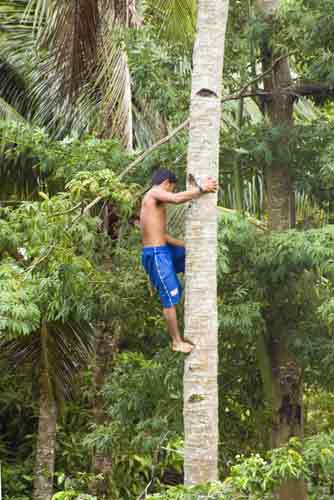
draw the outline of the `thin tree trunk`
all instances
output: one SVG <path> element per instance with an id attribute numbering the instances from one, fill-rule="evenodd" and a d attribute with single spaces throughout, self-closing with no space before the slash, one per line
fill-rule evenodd
<path id="1" fill-rule="evenodd" d="M 264 389 L 266 401 L 270 408 L 272 417 L 272 423 L 269 438 L 269 447 L 274 448 L 285 446 L 292 437 L 304 438 L 303 374 L 302 370 L 288 349 L 288 331 L 284 324 L 284 317 L 280 320 L 271 318 L 272 325 L 281 330 L 275 332 L 271 331 L 268 341 L 263 337 L 258 338 L 257 353 Z M 307 489 L 305 481 L 295 480 L 290 480 L 285 482 L 276 490 L 276 497 L 280 500 L 307 500 Z"/>
<path id="2" fill-rule="evenodd" d="M 42 369 L 40 375 L 39 418 L 34 478 L 33 487 L 33 500 L 51 500 L 53 492 L 53 486 L 55 459 L 56 433 L 57 417 L 57 407 L 50 382 L 48 370 L 48 364 L 46 356 L 46 345 L 48 332 L 46 326 L 43 326 L 41 330 L 42 353 Z"/>
<path id="3" fill-rule="evenodd" d="M 94 421 L 97 426 L 107 425 L 111 422 L 105 408 L 105 400 L 102 394 L 102 390 L 106 382 L 107 377 L 110 375 L 114 361 L 115 356 L 118 351 L 118 336 L 112 335 L 110 325 L 104 322 L 100 322 L 97 326 L 96 353 L 96 358 L 94 372 L 95 398 L 94 405 Z M 98 496 L 98 498 L 106 498 L 110 493 L 110 485 L 112 477 L 112 469 L 113 463 L 112 458 L 112 454 L 103 450 L 95 450 L 92 462 L 92 468 L 94 473 L 103 475 L 101 479 L 96 480 L 92 486 L 92 493 Z"/>
<path id="4" fill-rule="evenodd" d="M 271 167 L 267 169 L 266 177 L 268 193 L 269 225 L 273 231 L 283 231 L 294 226 L 295 219 L 295 206 L 292 202 L 294 196 L 293 187 L 289 170 L 289 165 L 281 160 L 277 160 L 277 156 L 282 157 L 275 148 L 273 151 L 273 161 Z M 293 113 L 294 101 L 292 96 L 288 95 L 275 95 L 275 91 L 287 85 L 291 84 L 291 77 L 288 59 L 284 59 L 277 63 L 271 74 L 267 75 L 264 80 L 264 86 L 266 91 L 274 93 L 266 102 L 265 111 L 273 126 L 286 127 L 286 134 L 281 139 L 280 143 L 277 147 L 284 147 L 288 139 L 288 128 L 293 126 Z M 266 70 L 273 63 L 273 54 L 267 43 L 262 46 L 262 53 L 263 69 Z"/>
<path id="5" fill-rule="evenodd" d="M 235 161 L 234 170 L 234 187 L 236 199 L 236 203 L 235 205 L 238 212 L 243 212 L 243 182 L 241 170 L 241 163 L 240 156 L 237 156 Z M 238 117 L 238 126 L 240 131 L 242 130 L 244 118 L 244 100 L 242 97 L 239 102 Z"/>
<path id="6" fill-rule="evenodd" d="M 288 318 L 282 318 L 280 314 L 275 313 L 275 298 L 272 298 L 272 312 L 268 316 L 268 339 L 264 340 L 260 354 L 263 360 L 260 364 L 267 400 L 270 404 L 272 413 L 271 446 L 274 448 L 286 445 L 291 437 L 303 438 L 304 427 L 303 414 L 303 381 L 302 370 L 288 348 L 288 339 L 291 328 Z M 284 231 L 294 226 L 295 222 L 295 207 L 293 187 L 289 170 L 289 164 L 283 161 L 277 151 L 273 150 L 273 162 L 266 172 L 266 181 L 268 193 L 269 225 L 272 231 Z M 273 126 L 286 127 L 286 133 L 278 147 L 284 146 L 288 138 L 288 129 L 293 126 L 293 113 L 294 101 L 292 96 L 280 94 L 279 88 L 291 85 L 291 78 L 288 57 L 278 62 L 271 73 L 267 74 L 264 80 L 264 90 L 272 92 L 271 97 L 265 101 L 264 109 Z M 307 500 L 307 490 L 305 482 L 301 480 L 291 480 L 283 483 L 276 493 L 278 500 Z M 279 5 L 279 0 L 257 0 L 258 5 L 270 25 Z M 273 62 L 273 51 L 268 39 L 262 43 L 261 51 L 263 70 L 269 69 Z M 276 51 L 275 58 L 280 55 Z"/>
<path id="7" fill-rule="evenodd" d="M 110 418 L 106 412 L 105 401 L 102 392 L 104 386 L 107 378 L 111 373 L 114 363 L 116 355 L 119 349 L 119 336 L 117 330 L 117 326 L 115 322 L 100 320 L 96 326 L 96 350 L 94 370 L 94 387 L 95 391 L 94 412 L 94 420 L 96 426 L 107 425 L 110 423 Z M 97 495 L 100 499 L 108 497 L 111 493 L 110 488 L 112 477 L 112 465 L 113 467 L 112 453 L 101 450 L 95 450 L 92 460 L 92 469 L 94 473 L 102 477 L 94 481 L 91 488 L 93 494 Z M 112 237 L 116 237 L 118 228 L 113 226 L 112 214 L 109 211 L 109 205 L 105 204 L 103 210 L 103 221 L 102 226 L 105 233 Z M 106 259 L 104 262 L 104 268 L 108 270 L 112 269 L 112 259 Z"/>
<path id="8" fill-rule="evenodd" d="M 270 348 L 270 355 L 273 375 L 274 395 L 275 393 L 272 432 L 272 447 L 276 448 L 284 446 L 292 437 L 298 437 L 302 439 L 304 435 L 303 383 L 303 375 L 302 370 L 287 348 L 287 339 L 286 334 L 282 337 L 278 336 L 274 338 Z M 307 498 L 307 489 L 305 481 L 293 480 L 289 480 L 284 482 L 277 491 L 277 497 L 281 500 L 303 500 Z"/>
<path id="9" fill-rule="evenodd" d="M 218 399 L 217 376 L 218 361 L 217 344 L 218 340 L 216 263 L 217 257 L 217 194 L 209 194 L 201 197 L 192 203 L 186 216 L 186 242 L 187 252 L 186 275 L 185 320 L 185 337 L 196 345 L 195 349 L 185 360 L 184 383 L 185 473 L 185 483 L 189 485 L 218 480 Z M 221 100 L 225 34 L 229 4 L 228 0 L 198 0 L 198 31 L 195 43 L 190 122 L 190 132 L 187 173 L 195 175 L 209 175 L 218 179 L 219 145 L 221 114 L 220 98 Z"/>

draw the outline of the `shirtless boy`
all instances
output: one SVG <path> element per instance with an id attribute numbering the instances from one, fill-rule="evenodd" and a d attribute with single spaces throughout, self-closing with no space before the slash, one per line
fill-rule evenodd
<path id="1" fill-rule="evenodd" d="M 163 308 L 163 312 L 172 342 L 172 350 L 185 353 L 190 353 L 194 346 L 182 339 L 179 331 L 175 306 L 180 302 L 182 290 L 177 274 L 185 271 L 185 253 L 184 242 L 169 235 L 166 230 L 166 203 L 181 204 L 197 198 L 203 194 L 217 191 L 217 182 L 209 177 L 202 180 L 201 185 L 185 192 L 174 193 L 177 180 L 174 174 L 167 170 L 162 169 L 155 173 L 152 180 L 152 187 L 145 195 L 142 202 L 140 217 L 140 223 L 143 247 L 142 254 L 142 263 L 153 285 L 159 294 Z"/>

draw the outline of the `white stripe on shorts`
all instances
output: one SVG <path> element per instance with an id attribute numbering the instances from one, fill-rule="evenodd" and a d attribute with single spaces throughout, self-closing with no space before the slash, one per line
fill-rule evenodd
<path id="1" fill-rule="evenodd" d="M 154 252 L 156 268 L 157 268 L 159 277 L 162 283 L 165 290 L 170 301 L 171 306 L 175 306 L 174 305 L 173 303 L 167 287 L 164 282 L 162 278 L 160 270 L 157 259 L 157 255 L 156 248 L 154 248 Z"/>

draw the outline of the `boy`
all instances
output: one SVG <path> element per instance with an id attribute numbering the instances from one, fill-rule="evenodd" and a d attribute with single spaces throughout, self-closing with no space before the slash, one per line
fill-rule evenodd
<path id="1" fill-rule="evenodd" d="M 142 202 L 140 216 L 140 223 L 143 247 L 142 256 L 142 263 L 152 283 L 158 292 L 163 308 L 163 312 L 172 344 L 172 350 L 184 353 L 190 353 L 195 346 L 183 340 L 179 331 L 175 306 L 180 302 L 182 290 L 177 274 L 185 271 L 185 253 L 184 242 L 170 236 L 166 230 L 166 203 L 179 204 L 187 202 L 204 194 L 217 191 L 217 183 L 214 179 L 207 177 L 201 181 L 201 186 L 184 192 L 174 193 L 177 180 L 175 175 L 167 169 L 161 169 L 154 174 L 151 188 L 145 195 Z"/>

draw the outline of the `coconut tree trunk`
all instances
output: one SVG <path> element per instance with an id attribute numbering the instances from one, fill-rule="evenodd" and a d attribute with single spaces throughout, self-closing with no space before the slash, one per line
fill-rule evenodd
<path id="1" fill-rule="evenodd" d="M 53 486 L 55 459 L 56 433 L 57 417 L 57 407 L 50 381 L 49 375 L 46 344 L 48 335 L 47 327 L 44 324 L 41 329 L 42 365 L 39 387 L 40 392 L 39 401 L 39 416 L 36 455 L 33 489 L 33 500 L 51 500 L 53 492 Z"/>
<path id="2" fill-rule="evenodd" d="M 217 194 L 209 194 L 201 197 L 192 203 L 186 216 L 186 242 L 187 252 L 186 275 L 185 320 L 185 337 L 197 346 L 185 361 L 184 382 L 185 471 L 185 483 L 191 485 L 217 480 L 218 476 L 218 442 L 217 335 L 218 328 L 217 313 L 217 288 L 216 271 L 217 249 Z M 229 4 L 228 0 L 198 0 L 198 30 L 194 50 L 194 65 L 192 87 L 190 129 L 187 174 L 200 175 L 208 175 L 218 179 L 219 142 L 221 115 L 222 74 L 223 68 L 225 35 Z"/>
<path id="3" fill-rule="evenodd" d="M 289 352 L 288 339 L 292 329 L 289 325 L 289 319 L 283 317 L 275 311 L 275 298 L 272 298 L 272 310 L 267 319 L 269 336 L 264 342 L 264 348 L 261 352 L 262 360 L 262 374 L 267 396 L 267 401 L 271 404 L 272 415 L 271 446 L 275 448 L 285 445 L 291 437 L 303 437 L 304 428 L 303 417 L 303 380 L 302 371 L 295 357 Z M 295 222 L 295 210 L 294 193 L 288 163 L 282 159 L 282 155 L 278 154 L 278 150 L 273 150 L 272 155 L 274 159 L 271 166 L 266 170 L 266 180 L 268 195 L 269 224 L 271 231 L 284 231 L 294 226 Z M 281 142 L 276 148 L 284 147 L 289 135 L 289 128 L 293 126 L 293 97 L 282 94 L 281 89 L 292 84 L 288 58 L 283 58 L 273 66 L 273 70 L 264 78 L 264 89 L 271 94 L 264 104 L 264 110 L 273 126 L 285 127 L 285 134 L 281 138 Z M 304 481 L 287 481 L 277 490 L 276 495 L 279 500 L 305 500 L 307 496 L 307 489 Z M 261 52 L 263 71 L 267 70 L 281 54 L 274 51 L 268 38 L 262 42 Z M 266 18 L 270 28 L 271 23 L 279 5 L 279 0 L 257 0 L 257 4 Z M 263 363 L 263 357 L 268 358 Z"/>

